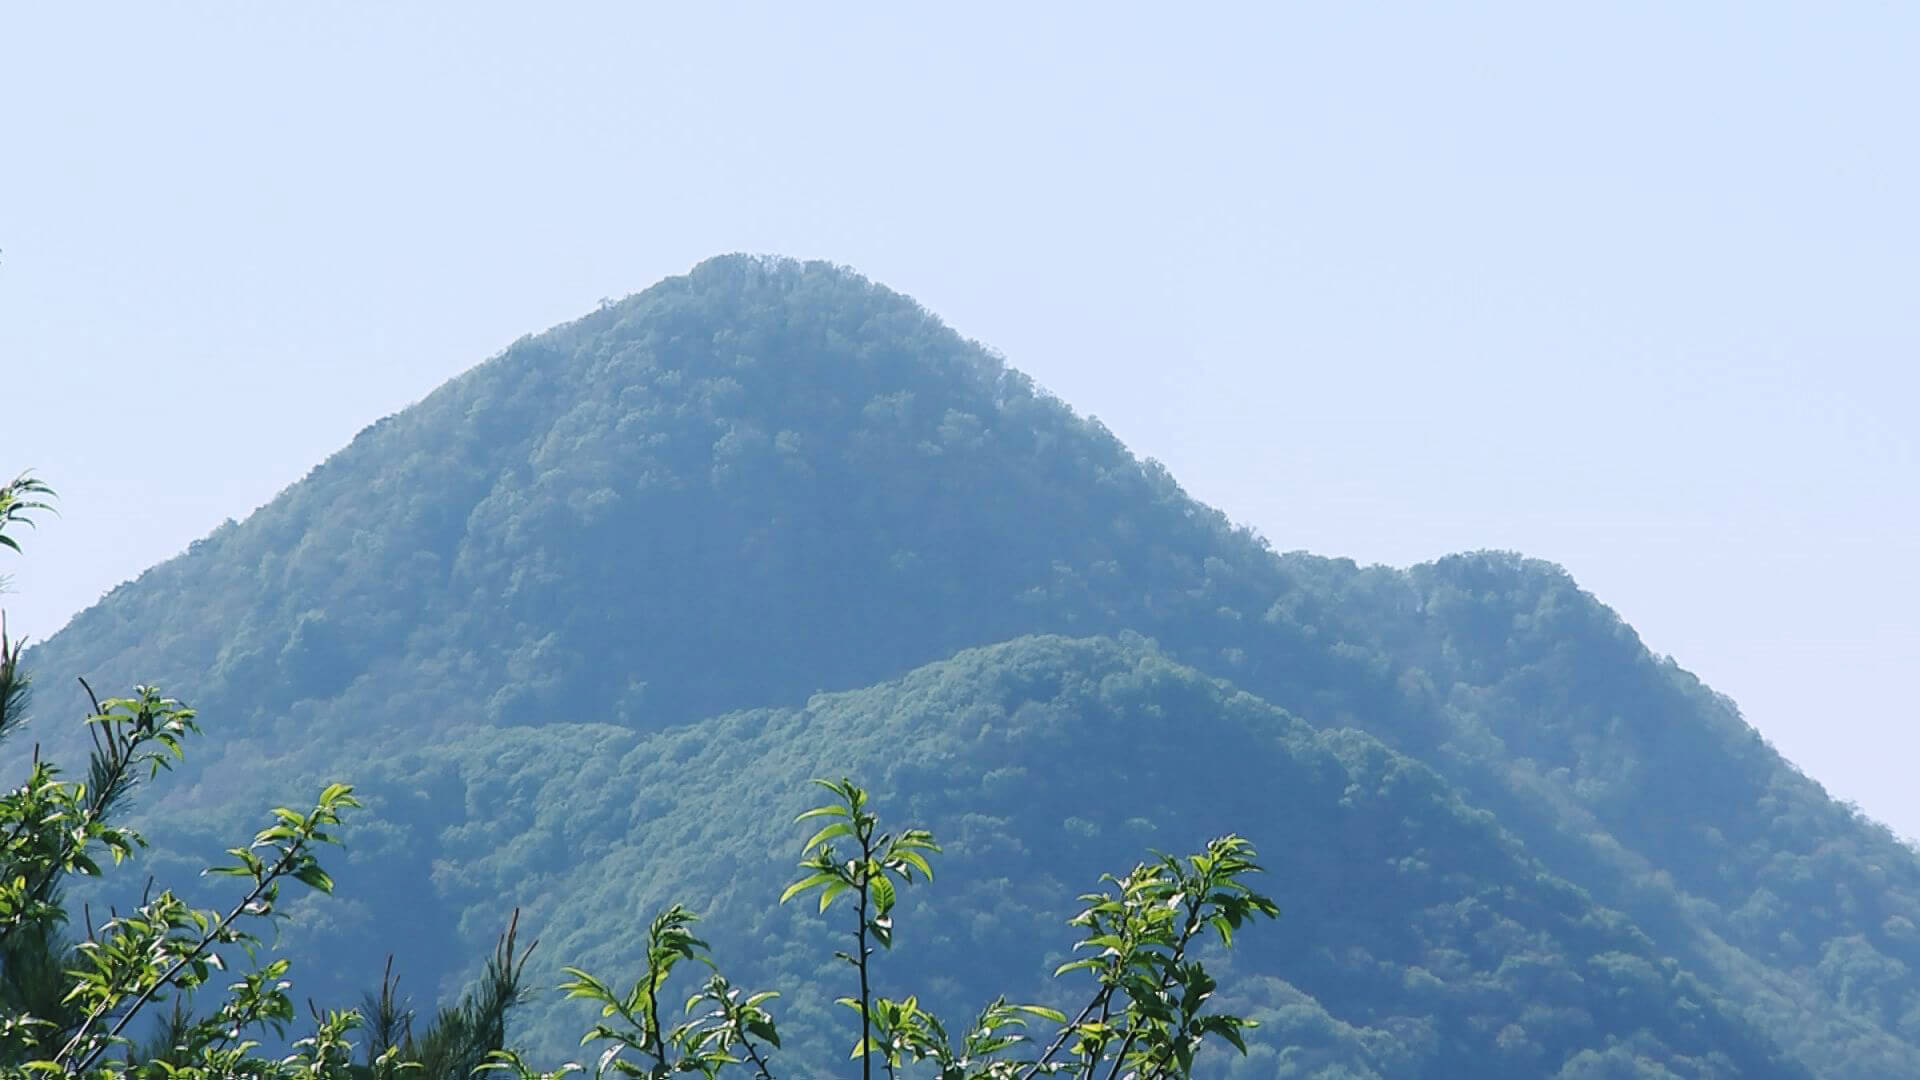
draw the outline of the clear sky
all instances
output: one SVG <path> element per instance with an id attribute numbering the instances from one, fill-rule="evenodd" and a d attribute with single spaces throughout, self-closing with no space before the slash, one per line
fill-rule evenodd
<path id="1" fill-rule="evenodd" d="M 12 630 L 45 637 L 107 589 L 268 499 L 356 433 L 514 340 L 729 250 L 841 261 L 913 296 L 1174 471 L 1191 491 L 1288 548 L 1404 565 L 1472 547 L 1512 548 L 1562 563 L 1664 651 L 1740 702 L 1748 718 L 1805 770 L 1906 834 L 1920 834 L 1920 714 L 1912 689 L 1920 647 L 1920 138 L 1920 7 L 1902 4 L 1316 5 L 926 5 L 512 4 L 253 4 L 0 6 L 0 471 L 30 466 L 61 489 L 61 509 L 13 569 Z"/>

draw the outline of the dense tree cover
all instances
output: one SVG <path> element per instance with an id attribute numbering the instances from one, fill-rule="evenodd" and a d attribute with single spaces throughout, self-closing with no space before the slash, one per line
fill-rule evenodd
<path id="1" fill-rule="evenodd" d="M 1443 560 L 1409 572 L 1273 551 L 914 303 L 829 265 L 720 258 L 581 320 L 518 344 L 368 432 L 243 524 L 231 524 L 116 592 L 33 653 L 33 664 L 115 683 L 201 686 L 202 715 L 221 717 L 220 739 L 157 809 L 189 833 L 152 860 L 163 868 L 194 868 L 254 807 L 288 801 L 343 762 L 372 764 L 377 814 L 339 873 L 368 887 L 325 909 L 302 910 L 302 947 L 322 947 L 345 969 L 378 971 L 377 926 L 415 943 L 411 972 L 449 992 L 512 900 L 583 955 L 614 957 L 631 911 L 593 883 L 613 865 L 664 898 L 675 854 L 726 807 L 605 765 L 840 688 L 872 686 L 960 651 L 1033 634 L 1149 638 L 1128 647 L 1222 679 L 1310 724 L 1312 731 L 1362 730 L 1470 815 L 1490 814 L 1531 874 L 1564 883 L 1643 944 L 1590 952 L 1584 938 L 1549 953 L 1591 990 L 1592 957 L 1616 953 L 1652 964 L 1676 999 L 1739 1018 L 1824 1077 L 1920 1073 L 1920 861 L 1788 766 L 1718 699 L 1549 565 L 1491 553 Z M 1415 1076 L 1422 1046 L 1443 1044 L 1496 1071 L 1539 1076 L 1540 1061 L 1607 1076 L 1633 1060 L 1673 1072 L 1698 1046 L 1650 1019 L 1493 1024 L 1477 982 L 1362 979 L 1332 961 L 1280 964 L 1270 1008 L 1369 1051 L 1327 1067 Z M 1009 784 L 1008 823 L 1023 799 L 1042 807 L 1069 767 L 1036 747 L 949 778 L 955 814 L 983 775 L 1043 777 Z M 1453 848 L 1393 851 L 1440 876 L 1505 892 L 1522 871 Z M 1261 816 L 1236 823 L 1261 838 L 1287 817 L 1273 786 L 1254 776 L 1207 784 L 1207 803 L 1246 800 Z M 1330 955 L 1430 971 L 1419 948 L 1375 949 L 1357 922 L 1318 940 Z M 1468 930 L 1430 932 L 1517 980 L 1535 946 L 1515 931 L 1477 953 L 1454 940 Z M 1228 723 L 1220 715 L 1119 711 L 1133 730 L 1173 725 L 1182 738 Z M 831 749 L 792 739 L 733 753 L 738 770 Z M 1074 828 L 1115 837 L 1130 827 L 1088 788 Z M 994 924 L 1043 910 L 1030 895 L 995 902 Z M 1184 838 L 1201 813 L 1142 817 Z M 1541 1048 L 1529 1071 L 1497 1055 L 1505 1045 Z M 850 758 L 824 771 L 866 775 L 886 758 Z M 1509 921 L 1540 935 L 1547 906 Z M 1331 807 L 1299 807 L 1294 817 L 1327 825 Z"/>
<path id="2" fill-rule="evenodd" d="M 550 1080 L 577 1073 L 657 1079 L 694 1074 L 713 1080 L 735 1069 L 772 1080 L 782 1039 L 768 1006 L 778 991 L 745 994 L 718 971 L 706 942 L 693 935 L 699 915 L 676 903 L 653 920 L 642 938 L 642 970 L 626 992 L 580 968 L 567 967 L 566 997 L 599 1005 L 601 1018 L 580 1041 L 599 1051 L 590 1070 L 573 1061 L 543 1072 L 507 1041 L 507 1020 L 527 996 L 517 910 L 478 985 L 417 1032 L 390 967 L 361 1010 L 321 1010 L 309 1002 L 314 1031 L 278 1055 L 262 1050 L 267 1032 L 283 1038 L 295 1014 L 287 959 L 261 956 L 268 944 L 253 927 L 280 919 L 282 887 L 294 883 L 328 894 L 333 882 L 315 853 L 338 840 L 344 813 L 360 806 L 348 784 L 329 783 L 310 812 L 276 807 L 269 825 L 204 873 L 237 880 L 238 899 L 223 908 L 196 909 L 150 879 L 138 905 L 96 926 L 88 908 L 81 927 L 62 896 L 73 879 L 102 877 L 104 857 L 119 865 L 148 844 L 142 834 L 117 823 L 136 787 L 173 767 L 198 729 L 193 711 L 147 687 L 102 703 L 82 678 L 93 711 L 83 720 L 93 746 L 83 778 L 71 781 L 36 749 L 21 785 L 0 794 L 0 1075 L 156 1080 L 463 1080 L 487 1071 Z M 893 946 L 901 891 L 931 878 L 941 847 L 926 829 L 884 830 L 868 792 L 848 780 L 814 780 L 833 797 L 794 818 L 809 828 L 800 875 L 779 899 L 815 898 L 823 915 L 840 899 L 853 915 L 852 949 L 836 953 L 857 979 L 857 992 L 838 999 L 859 1017 L 852 1053 L 862 1077 L 1021 1080 L 1042 1076 L 1176 1080 L 1193 1075 L 1215 1042 L 1246 1052 L 1245 1032 L 1257 1023 L 1217 1007 L 1218 983 L 1199 954 L 1212 934 L 1224 951 L 1254 919 L 1278 917 L 1278 906 L 1245 882 L 1260 871 L 1251 842 L 1229 833 L 1184 858 L 1157 854 L 1078 898 L 1076 957 L 1055 967 L 1053 976 L 1080 975 L 1091 987 L 1077 1012 L 994 998 L 962 1025 L 945 1023 L 915 995 L 887 997 L 874 989 L 876 954 Z M 0 741 L 21 727 L 32 682 L 17 645 L 0 628 Z M 52 490 L 25 474 L 0 486 L 0 548 L 20 551 L 7 527 L 30 523 Z M 713 969 L 674 1018 L 682 960 Z M 214 976 L 243 960 L 216 1003 Z"/>
<path id="3" fill-rule="evenodd" d="M 903 968 L 951 973 L 940 985 L 911 988 L 950 1013 L 995 982 L 1023 1000 L 1047 1001 L 1047 974 L 1072 943 L 1049 901 L 1143 846 L 1165 847 L 1241 818 L 1262 822 L 1254 838 L 1271 857 L 1285 922 L 1240 942 L 1229 963 L 1232 1002 L 1264 1024 L 1236 1075 L 1448 1076 L 1547 1077 L 1582 1055 L 1624 1042 L 1678 1076 L 1793 1076 L 1801 1074 L 1630 924 L 1537 864 L 1487 815 L 1461 803 L 1433 772 L 1354 730 L 1323 731 L 1173 662 L 1146 643 L 1041 637 L 970 651 L 877 688 L 817 696 L 803 709 L 743 712 L 654 734 L 611 725 L 564 724 L 473 732 L 366 771 L 366 791 L 402 790 L 426 775 L 479 821 L 446 830 L 456 840 L 437 856 L 463 875 L 450 902 L 476 906 L 546 874 L 534 917 L 558 952 L 611 967 L 630 946 L 602 928 L 627 912 L 649 910 L 685 888 L 716 898 L 705 923 L 744 982 L 799 986 L 782 1001 L 801 1049 L 833 1026 L 832 994 L 803 985 L 823 945 L 806 914 L 759 903 L 781 880 L 769 866 L 787 837 L 751 808 L 768 798 L 797 811 L 796 782 L 855 762 L 868 766 L 876 796 L 927 823 L 945 844 L 940 888 L 903 899 L 917 934 L 897 947 Z M 568 1014 L 558 1002 L 529 1004 L 525 1035 L 564 1031 Z M 514 793 L 504 820 L 483 804 L 494 784 Z M 590 862 L 566 863 L 569 851 L 601 853 Z"/>

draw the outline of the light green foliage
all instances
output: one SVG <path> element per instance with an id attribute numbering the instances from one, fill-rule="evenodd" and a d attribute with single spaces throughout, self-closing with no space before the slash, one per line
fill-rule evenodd
<path id="1" fill-rule="evenodd" d="M 26 473 L 22 473 L 9 482 L 0 486 L 0 546 L 18 553 L 20 549 L 19 542 L 8 531 L 12 526 L 33 524 L 33 511 L 51 511 L 51 504 L 45 500 L 54 494 L 50 486 Z"/>
<path id="2" fill-rule="evenodd" d="M 68 1021 L 16 1013 L 7 1018 L 8 1027 L 27 1037 L 0 1048 L 6 1058 L 22 1060 L 28 1070 L 61 1075 L 117 1072 L 105 1062 L 110 1052 L 131 1046 L 131 1024 L 162 995 L 187 993 L 207 981 L 231 947 L 253 954 L 261 941 L 247 925 L 275 917 L 281 882 L 289 879 L 325 892 L 331 884 L 313 852 L 316 845 L 331 843 L 342 811 L 357 804 L 346 785 L 332 785 L 309 812 L 276 809 L 277 823 L 261 830 L 250 847 L 232 849 L 233 862 L 208 871 L 242 878 L 246 891 L 225 911 L 192 908 L 171 891 L 164 891 L 127 914 L 114 917 L 74 946 L 78 966 L 70 972 L 71 984 L 61 1002 Z M 287 962 L 280 958 L 230 984 L 227 999 L 209 1019 L 187 1027 L 178 1043 L 164 1048 L 191 1061 L 205 1062 L 240 1055 L 220 1067 L 229 1070 L 255 1045 L 239 1034 L 264 1026 L 280 1027 L 294 1019 L 293 1005 L 281 978 Z M 9 878 L 47 866 L 47 859 L 30 855 L 4 865 Z M 65 914 L 56 909 L 35 913 L 35 921 L 59 921 Z M 43 1058 L 32 1053 L 59 1041 L 57 1050 Z"/>
<path id="3" fill-rule="evenodd" d="M 1070 921 L 1088 934 L 1075 948 L 1095 954 L 1060 966 L 1055 975 L 1083 969 L 1096 975 L 1101 989 L 1070 1030 L 1074 1040 L 1069 1049 L 1092 1073 L 1111 1057 L 1131 1076 L 1190 1075 L 1195 1052 L 1207 1036 L 1221 1037 L 1245 1055 L 1244 1019 L 1229 1014 L 1201 1012 L 1218 987 L 1201 962 L 1188 955 L 1198 934 L 1211 928 L 1225 947 L 1231 947 L 1234 932 L 1252 916 L 1278 917 L 1279 908 L 1270 898 L 1251 891 L 1240 878 L 1257 870 L 1251 844 L 1236 835 L 1211 842 L 1206 851 L 1181 860 L 1166 856 L 1137 866 L 1124 877 L 1105 876 L 1110 890 L 1081 897 L 1091 905 Z"/>
<path id="4" fill-rule="evenodd" d="M 197 731 L 193 711 L 143 686 L 131 697 L 94 701 L 85 725 L 93 741 L 86 782 L 66 782 L 55 764 L 35 753 L 23 783 L 0 796 L 0 978 L 6 1010 L 0 1017 L 0 1066 L 46 1075 L 118 1075 L 132 1064 L 124 1055 L 132 1048 L 132 1026 L 148 1006 L 168 995 L 185 995 L 204 983 L 236 948 L 252 956 L 261 941 L 249 927 L 275 918 L 283 879 L 326 893 L 332 886 L 314 851 L 333 842 L 344 811 L 358 805 L 347 785 L 328 785 L 310 811 L 275 809 L 275 821 L 209 873 L 242 878 L 245 891 L 225 910 L 195 908 L 169 889 L 161 891 L 68 944 L 61 935 L 69 916 L 61 901 L 63 884 L 74 876 L 100 877 L 99 851 L 117 865 L 146 844 L 141 834 L 113 823 L 144 769 L 149 779 L 184 756 L 184 739 Z M 241 976 L 212 1016 L 194 1024 L 176 1010 L 168 1031 L 179 1038 L 161 1050 L 196 1064 L 182 1073 L 167 1061 L 154 1066 L 166 1075 L 237 1075 L 252 1071 L 244 1032 L 291 1021 L 294 1011 L 282 979 L 287 961 L 279 958 Z M 20 545 L 3 531 L 45 505 L 26 497 L 50 493 L 44 485 L 23 476 L 0 490 L 0 544 L 17 553 Z M 14 653 L 2 645 L 10 688 L 24 681 Z M 328 1027 L 310 1044 L 325 1061 Z"/>
<path id="5" fill-rule="evenodd" d="M 915 871 L 929 881 L 933 874 L 926 856 L 941 850 L 926 829 L 908 829 L 897 835 L 878 832 L 878 816 L 870 809 L 866 792 L 844 779 L 836 782 L 817 779 L 813 782 L 832 791 L 835 800 L 804 812 L 795 821 L 828 818 L 804 844 L 808 857 L 800 864 L 807 874 L 787 887 L 779 899 L 782 903 L 811 891 L 818 891 L 818 908 L 823 914 L 839 896 L 850 896 L 855 915 L 855 953 L 837 953 L 858 972 L 859 996 L 838 1001 L 858 1011 L 862 1027 L 852 1055 L 862 1061 L 863 1077 L 870 1074 L 872 1056 L 885 1055 L 889 1068 L 898 1066 L 899 1047 L 876 1041 L 873 1031 L 873 1005 L 869 976 L 870 940 L 889 950 L 893 943 L 893 913 L 898 893 L 895 881 L 902 887 L 913 883 Z M 852 851 L 843 860 L 836 851 L 834 840 L 844 841 Z"/>
<path id="6" fill-rule="evenodd" d="M 601 1020 L 582 1037 L 581 1044 L 604 1043 L 593 1073 L 597 1077 L 612 1072 L 624 1075 L 656 1077 L 695 1073 L 709 1078 L 719 1075 L 725 1068 L 751 1063 L 757 1077 L 770 1078 L 765 1053 L 780 1046 L 772 1018 L 763 1006 L 779 995 L 767 990 L 744 997 L 716 971 L 683 1003 L 687 1019 L 669 1029 L 661 1007 L 674 970 L 681 960 L 696 961 L 713 968 L 706 943 L 690 931 L 698 916 L 676 904 L 650 922 L 646 938 L 644 971 L 624 995 L 588 972 L 575 968 L 565 969 L 570 979 L 562 987 L 569 999 L 582 999 L 600 1006 Z M 503 1051 L 496 1058 L 523 1076 L 530 1075 L 519 1052 Z"/>

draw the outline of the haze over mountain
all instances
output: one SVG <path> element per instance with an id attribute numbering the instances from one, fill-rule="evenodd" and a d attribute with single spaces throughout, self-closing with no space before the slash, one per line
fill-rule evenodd
<path id="1" fill-rule="evenodd" d="M 1244 938 L 1229 988 L 1262 1023 L 1254 1056 L 1211 1066 L 1231 1076 L 1879 1077 L 1920 1073 L 1920 859 L 1779 758 L 1724 699 L 1642 645 L 1632 630 L 1555 566 L 1503 553 L 1468 553 L 1404 571 L 1287 553 L 1186 496 L 1172 477 L 908 300 L 839 267 L 729 255 L 513 347 L 361 436 L 265 508 L 120 588 L 28 656 L 45 681 L 155 682 L 199 706 L 211 738 L 150 803 L 156 872 L 183 879 L 273 802 L 299 801 L 320 780 L 351 779 L 370 796 L 334 899 L 303 904 L 290 940 L 305 991 L 336 1000 L 372 983 L 391 944 L 416 985 L 457 986 L 513 905 L 525 907 L 547 963 L 630 964 L 632 925 L 672 898 L 710 904 L 712 940 L 746 980 L 786 987 L 799 1057 L 829 1062 L 813 920 L 770 906 L 795 841 L 784 827 L 808 775 L 849 774 L 948 841 L 952 869 L 901 917 L 911 968 L 952 973 L 924 993 L 960 1004 L 1022 978 L 1042 997 L 1043 966 L 1008 968 L 1068 943 L 1059 925 L 1070 896 L 1149 846 L 1180 850 L 1230 828 L 1260 843 L 1286 918 Z M 545 999 L 526 1016 L 525 1039 L 551 1049 L 579 1025 L 575 1009 Z M 43 694 L 42 740 L 62 709 Z"/>

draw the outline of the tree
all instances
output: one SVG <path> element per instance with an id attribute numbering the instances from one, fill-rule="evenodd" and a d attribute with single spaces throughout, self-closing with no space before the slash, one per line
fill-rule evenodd
<path id="1" fill-rule="evenodd" d="M 1169 1078 L 1189 1076 L 1199 1047 L 1215 1036 L 1246 1052 L 1242 1034 L 1251 1021 L 1206 1009 L 1217 985 L 1193 952 L 1206 932 L 1230 948 L 1235 931 L 1253 917 L 1278 917 L 1278 906 L 1242 880 L 1259 870 L 1247 840 L 1229 835 L 1184 858 L 1159 855 L 1079 899 L 1085 906 L 1069 922 L 1085 934 L 1076 948 L 1091 954 L 1063 964 L 1055 975 L 1084 974 L 1094 985 L 1074 1015 L 1043 1005 L 991 1001 L 963 1028 L 952 1028 L 910 997 L 895 1000 L 870 994 L 869 965 L 895 938 L 893 915 L 899 889 L 934 877 L 929 855 L 940 852 L 932 834 L 917 828 L 884 833 L 865 790 L 844 779 L 815 781 L 833 796 L 796 820 L 825 820 L 804 844 L 803 874 L 784 891 L 782 902 L 814 894 L 822 914 L 844 897 L 850 910 L 853 951 L 835 954 L 853 968 L 858 993 L 838 1000 L 859 1017 L 850 1059 L 860 1061 L 863 1080 L 879 1069 L 889 1078 L 913 1075 L 949 1080 L 1023 1080 L 1038 1076 Z M 779 1037 L 766 1007 L 776 992 L 743 993 L 718 972 L 705 943 L 691 933 L 697 915 L 676 905 L 654 920 L 647 933 L 646 970 L 624 992 L 583 970 L 568 968 L 567 995 L 599 1005 L 602 1019 L 581 1040 L 601 1047 L 593 1072 L 659 1079 L 684 1073 L 714 1077 L 735 1066 L 770 1080 Z M 685 1002 L 686 1021 L 669 1028 L 661 1010 L 669 981 L 682 961 L 698 961 L 714 971 Z M 555 1080 L 578 1065 L 541 1073 L 513 1051 L 501 1051 L 493 1060 L 521 1080 Z M 1037 1022 L 1054 1026 L 1044 1041 L 1028 1033 Z"/>
<path id="2" fill-rule="evenodd" d="M 186 740 L 198 731 L 192 710 L 144 685 L 128 696 L 101 700 L 82 680 L 91 708 L 85 721 L 93 742 L 84 780 L 68 781 L 59 766 L 34 751 L 20 786 L 0 796 L 0 1050 L 7 1070 L 60 1075 L 111 1075 L 183 1068 L 230 1075 L 260 1074 L 264 1067 L 248 1034 L 262 1028 L 281 1030 L 295 1016 L 283 958 L 260 964 L 231 985 L 219 1006 L 197 1021 L 175 1009 L 170 1045 L 141 1065 L 134 1041 L 137 1023 L 157 1002 L 187 994 L 207 981 L 235 950 L 254 956 L 261 944 L 252 928 L 275 919 L 282 885 L 290 881 L 325 892 L 332 882 L 315 856 L 356 803 L 347 785 L 328 784 L 308 811 L 275 808 L 272 821 L 209 873 L 240 878 L 238 896 L 222 909 L 194 909 L 170 889 L 148 894 L 139 905 L 70 941 L 62 891 L 69 878 L 101 876 L 103 859 L 119 865 L 146 843 L 138 833 L 114 822 L 143 775 L 149 780 L 183 756 Z M 0 633 L 0 738 L 13 733 L 23 719 L 30 682 L 20 663 L 24 643 Z M 31 511 L 49 509 L 50 487 L 25 473 L 0 488 L 0 528 L 31 522 Z M 330 1015 L 284 1064 L 290 1069 L 319 1068 L 352 1022 Z M 18 539 L 0 530 L 0 546 L 19 552 Z"/>
<path id="3" fill-rule="evenodd" d="M 529 1079 L 586 1071 L 578 1063 L 541 1073 L 507 1045 L 507 1014 L 522 999 L 529 946 L 519 947 L 517 911 L 478 985 L 417 1037 L 391 967 L 359 1011 L 312 1008 L 310 1031 L 277 1057 L 266 1052 L 264 1039 L 283 1040 L 295 1017 L 287 958 L 266 959 L 255 928 L 279 918 L 282 885 L 333 890 L 318 856 L 358 804 L 346 783 L 328 784 L 309 809 L 275 808 L 269 823 L 208 873 L 238 879 L 237 895 L 224 908 L 196 909 L 166 889 L 71 941 L 63 888 L 72 877 L 98 877 L 145 846 L 142 835 L 115 822 L 139 783 L 171 768 L 197 730 L 192 709 L 148 686 L 102 701 L 84 681 L 93 746 L 84 780 L 70 781 L 36 750 L 21 786 L 0 796 L 0 1070 L 8 1074 L 168 1077 L 466 1077 L 486 1068 Z M 1039 1076 L 1168 1078 L 1189 1076 L 1198 1050 L 1213 1038 L 1245 1051 L 1246 1018 L 1207 1010 L 1216 985 L 1195 950 L 1209 933 L 1225 948 L 1248 920 L 1279 915 L 1276 904 L 1244 883 L 1258 868 L 1248 841 L 1229 835 L 1182 859 L 1158 854 L 1079 899 L 1080 956 L 1055 971 L 1092 984 L 1076 1012 L 995 998 L 962 1028 L 952 1028 L 912 998 L 875 996 L 869 975 L 877 952 L 892 949 L 899 890 L 932 880 L 939 844 L 925 829 L 883 830 L 866 790 L 843 778 L 817 781 L 831 797 L 796 820 L 810 825 L 799 876 L 779 902 L 814 896 L 823 915 L 845 898 L 853 951 L 841 953 L 858 991 L 839 1000 L 859 1018 L 850 1058 L 861 1062 L 862 1078 L 926 1076 L 947 1080 L 1018 1080 Z M 566 995 L 599 1006 L 600 1018 L 581 1039 L 600 1048 L 592 1075 L 716 1077 L 733 1069 L 772 1080 L 781 1040 L 770 1007 L 776 991 L 744 992 L 719 972 L 691 909 L 675 904 L 648 924 L 642 974 L 624 991 L 583 969 L 567 968 Z M 0 626 L 0 739 L 18 727 L 29 695 L 22 649 Z M 21 550 L 7 529 L 50 507 L 51 489 L 26 474 L 0 488 L 0 547 Z M 195 1012 L 196 992 L 240 955 L 250 962 L 209 1011 Z M 708 972 L 688 992 L 675 973 L 696 960 Z"/>

